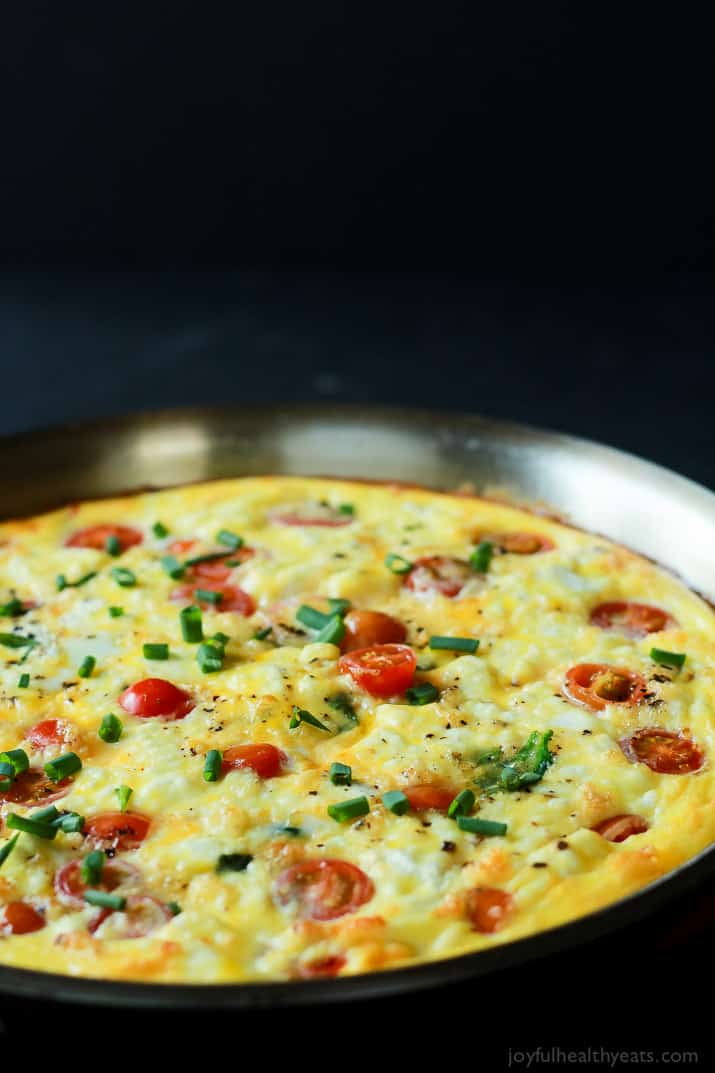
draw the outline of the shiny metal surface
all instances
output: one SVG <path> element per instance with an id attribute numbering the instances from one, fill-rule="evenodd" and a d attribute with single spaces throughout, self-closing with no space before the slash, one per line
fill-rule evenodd
<path id="1" fill-rule="evenodd" d="M 383 409 L 298 407 L 249 408 L 162 412 L 5 438 L 0 451 L 0 517 L 29 514 L 78 499 L 227 476 L 284 473 L 401 480 L 447 490 L 469 481 L 479 490 L 497 486 L 514 496 L 544 503 L 570 522 L 617 540 L 672 569 L 696 590 L 715 602 L 715 494 L 671 472 L 636 457 L 577 438 L 467 415 Z M 249 1007 L 350 998 L 426 987 L 462 976 L 476 976 L 604 934 L 657 907 L 715 871 L 715 853 L 711 850 L 638 894 L 563 927 L 478 954 L 397 971 L 329 981 L 201 987 L 101 982 L 0 968 L 0 988 L 22 994 L 91 1002 L 202 1007 Z"/>

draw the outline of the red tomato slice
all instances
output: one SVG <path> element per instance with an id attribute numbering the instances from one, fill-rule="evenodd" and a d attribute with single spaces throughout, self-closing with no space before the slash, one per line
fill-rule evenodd
<path id="1" fill-rule="evenodd" d="M 195 706 L 194 700 L 188 693 L 166 680 L 158 678 L 147 678 L 136 683 L 126 689 L 119 697 L 119 703 L 124 710 L 130 714 L 142 718 L 162 717 L 170 720 L 183 719 Z"/>
<path id="2" fill-rule="evenodd" d="M 609 842 L 620 843 L 634 835 L 643 833 L 649 829 L 647 821 L 641 816 L 634 814 L 622 814 L 606 819 L 591 829 Z"/>
<path id="3" fill-rule="evenodd" d="M 305 506 L 271 514 L 271 520 L 282 525 L 298 527 L 340 527 L 351 524 L 353 517 L 350 513 L 341 513 L 339 509 L 326 504 L 319 503 L 305 504 Z"/>
<path id="4" fill-rule="evenodd" d="M 274 890 L 277 901 L 283 906 L 294 902 L 301 916 L 317 920 L 329 920 L 351 913 L 370 900 L 374 893 L 374 884 L 363 871 L 349 862 L 333 859 L 308 859 L 289 866 L 276 879 Z"/>
<path id="5" fill-rule="evenodd" d="M 35 749 L 42 750 L 50 747 L 63 748 L 77 740 L 77 728 L 65 720 L 47 719 L 36 724 L 26 732 L 25 738 Z"/>
<path id="6" fill-rule="evenodd" d="M 119 543 L 121 553 L 133 546 L 141 544 L 143 540 L 143 534 L 138 530 L 130 527 L 119 525 L 104 524 L 89 527 L 76 531 L 65 542 L 65 546 L 72 547 L 94 548 L 100 550 L 106 550 L 107 539 L 114 536 Z"/>
<path id="7" fill-rule="evenodd" d="M 468 580 L 474 577 L 474 572 L 466 561 L 446 556 L 431 556 L 417 559 L 404 580 L 404 585 L 412 591 L 420 593 L 440 593 L 448 597 L 454 597 L 458 595 Z"/>
<path id="8" fill-rule="evenodd" d="M 297 978 L 304 979 L 329 978 L 337 976 L 347 963 L 346 957 L 342 955 L 329 955 L 322 958 L 317 958 L 310 961 L 301 963 L 297 965 L 295 974 Z"/>
<path id="9" fill-rule="evenodd" d="M 640 674 L 605 664 L 578 664 L 568 670 L 562 690 L 566 699 L 594 710 L 602 710 L 610 704 L 623 704 L 634 705 L 642 701 L 647 692 L 647 686 L 645 680 Z"/>
<path id="10" fill-rule="evenodd" d="M 339 659 L 338 666 L 340 673 L 349 674 L 358 685 L 373 696 L 386 697 L 401 693 L 412 683 L 416 667 L 416 655 L 410 647 L 402 644 L 384 644 L 369 647 L 350 652 Z"/>
<path id="11" fill-rule="evenodd" d="M 253 557 L 255 553 L 254 549 L 247 547 L 241 547 L 235 551 L 221 552 L 221 557 L 193 564 L 186 568 L 185 576 L 196 581 L 200 580 L 219 583 L 226 581 L 231 575 L 234 568 L 226 563 L 242 563 Z M 196 545 L 197 540 L 175 540 L 167 548 L 168 553 L 182 559 Z M 203 584 L 197 587 L 209 588 L 211 586 Z M 205 553 L 210 554 L 215 554 L 216 550 Z"/>
<path id="12" fill-rule="evenodd" d="M 506 532 L 508 533 L 481 534 L 476 538 L 476 542 L 487 541 L 493 543 L 498 551 L 507 554 L 531 555 L 553 550 L 555 546 L 553 540 L 539 534 L 526 532 Z"/>
<path id="13" fill-rule="evenodd" d="M 28 903 L 21 901 L 14 901 L 5 905 L 0 916 L 0 933 L 20 935 L 40 930 L 45 926 L 45 917 Z"/>
<path id="14" fill-rule="evenodd" d="M 69 790 L 73 780 L 69 778 L 54 782 L 48 778 L 44 771 L 33 769 L 29 769 L 17 776 L 9 789 L 0 792 L 0 801 L 12 803 L 31 805 L 44 805 L 49 804 L 63 797 Z"/>
<path id="15" fill-rule="evenodd" d="M 407 632 L 403 624 L 394 618 L 381 612 L 367 610 L 363 611 L 349 611 L 344 618 L 345 634 L 340 647 L 343 652 L 349 652 L 380 644 L 396 643 L 401 644 L 406 640 Z"/>
<path id="16" fill-rule="evenodd" d="M 146 837 L 152 822 L 145 816 L 133 813 L 110 812 L 97 815 L 84 823 L 83 833 L 85 837 L 99 848 L 114 850 L 131 850 L 137 848 Z"/>
<path id="17" fill-rule="evenodd" d="M 441 787 L 434 784 L 420 784 L 405 788 L 404 792 L 410 803 L 410 807 L 415 811 L 433 810 L 446 812 L 449 806 L 456 795 L 454 790 Z"/>
<path id="18" fill-rule="evenodd" d="M 675 623 L 671 616 L 661 609 L 653 606 L 632 602 L 619 601 L 600 604 L 591 611 L 590 623 L 603 629 L 615 629 L 633 637 L 641 637 L 653 632 L 658 632 Z"/>
<path id="19" fill-rule="evenodd" d="M 513 906 L 512 896 L 507 892 L 494 888 L 474 888 L 467 893 L 467 914 L 474 930 L 487 934 L 495 932 L 500 929 Z"/>
<path id="20" fill-rule="evenodd" d="M 260 777 L 265 779 L 277 776 L 282 773 L 284 761 L 288 760 L 284 752 L 270 744 L 258 743 L 230 747 L 223 753 L 222 768 L 223 773 L 244 768 L 250 768 Z"/>
<path id="21" fill-rule="evenodd" d="M 643 763 L 655 772 L 676 775 L 688 774 L 698 771 L 704 763 L 704 754 L 691 739 L 683 734 L 651 727 L 641 729 L 621 740 L 619 744 L 626 758 L 633 763 Z"/>
<path id="22" fill-rule="evenodd" d="M 59 900 L 65 904 L 77 907 L 85 907 L 84 892 L 88 889 L 81 879 L 81 863 L 74 859 L 57 871 L 54 878 L 54 887 Z M 120 887 L 131 887 L 138 888 L 141 884 L 141 874 L 136 867 L 121 859 L 111 859 L 104 862 L 101 882 L 94 887 L 110 893 Z"/>
<path id="23" fill-rule="evenodd" d="M 173 914 L 167 905 L 150 895 L 129 895 L 126 900 L 126 907 L 123 911 L 102 910 L 90 924 L 88 930 L 99 938 L 124 939 L 140 938 L 148 935 L 172 919 Z"/>
<path id="24" fill-rule="evenodd" d="M 170 597 L 172 601 L 186 605 L 198 603 L 204 610 L 209 609 L 224 612 L 237 612 L 247 617 L 253 614 L 255 610 L 255 603 L 250 595 L 237 586 L 219 583 L 215 581 L 198 580 L 194 583 L 182 585 L 172 590 Z M 221 594 L 222 598 L 218 604 L 204 600 L 197 600 L 195 596 L 197 588 Z"/>

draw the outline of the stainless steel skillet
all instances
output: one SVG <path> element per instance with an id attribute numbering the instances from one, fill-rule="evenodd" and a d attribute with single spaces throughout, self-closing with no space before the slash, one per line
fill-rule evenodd
<path id="1" fill-rule="evenodd" d="M 0 441 L 0 517 L 26 515 L 76 500 L 227 476 L 285 473 L 399 480 L 447 490 L 469 481 L 479 489 L 499 487 L 514 496 L 542 502 L 575 525 L 602 533 L 667 566 L 708 599 L 715 601 L 715 494 L 677 475 L 633 456 L 577 438 L 467 415 L 353 407 L 281 406 L 167 411 L 19 435 Z M 406 969 L 328 981 L 197 986 L 108 982 L 0 967 L 0 990 L 35 998 L 150 1007 L 249 1008 L 341 1000 L 403 992 L 482 975 L 576 945 L 626 925 L 715 874 L 715 852 L 711 849 L 633 896 L 559 928 L 483 952 Z"/>

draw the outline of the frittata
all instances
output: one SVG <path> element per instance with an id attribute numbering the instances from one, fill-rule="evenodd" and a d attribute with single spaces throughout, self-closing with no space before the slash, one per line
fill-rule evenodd
<path id="1" fill-rule="evenodd" d="M 712 609 L 668 572 L 606 539 L 498 502 L 413 488 L 326 479 L 263 477 L 214 482 L 92 502 L 0 526 L 0 963 L 92 978 L 211 983 L 327 977 L 385 969 L 477 951 L 577 918 L 642 887 L 703 850 L 715 837 L 712 754 L 715 747 L 715 620 Z"/>

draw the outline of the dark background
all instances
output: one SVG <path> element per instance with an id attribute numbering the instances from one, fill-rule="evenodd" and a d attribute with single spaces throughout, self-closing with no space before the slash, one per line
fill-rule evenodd
<path id="1" fill-rule="evenodd" d="M 0 21 L 0 360 L 3 388 L 2 431 L 10 432 L 78 418 L 179 404 L 300 400 L 378 402 L 470 410 L 572 431 L 636 451 L 712 485 L 713 281 L 715 262 L 712 147 L 712 20 L 700 7 L 553 3 L 361 3 L 272 0 L 251 4 L 142 2 L 7 4 Z M 425 1039 L 459 1062 L 480 1058 L 502 1068 L 507 1047 L 624 1042 L 630 1048 L 701 1046 L 706 1023 L 694 1016 L 692 972 L 712 955 L 709 890 L 607 943 L 479 984 L 382 1004 L 194 1022 L 191 1033 L 276 1035 L 276 1015 L 288 1039 L 322 1043 L 336 1027 L 374 1056 L 373 1031 L 407 1056 Z M 53 1028 L 80 1017 L 0 999 L 0 1013 L 11 1038 L 23 1037 L 38 1016 Z M 153 1015 L 121 1018 L 140 1036 L 158 1023 L 171 1041 L 178 1021 Z M 91 1018 L 113 1038 L 115 1011 Z"/>

